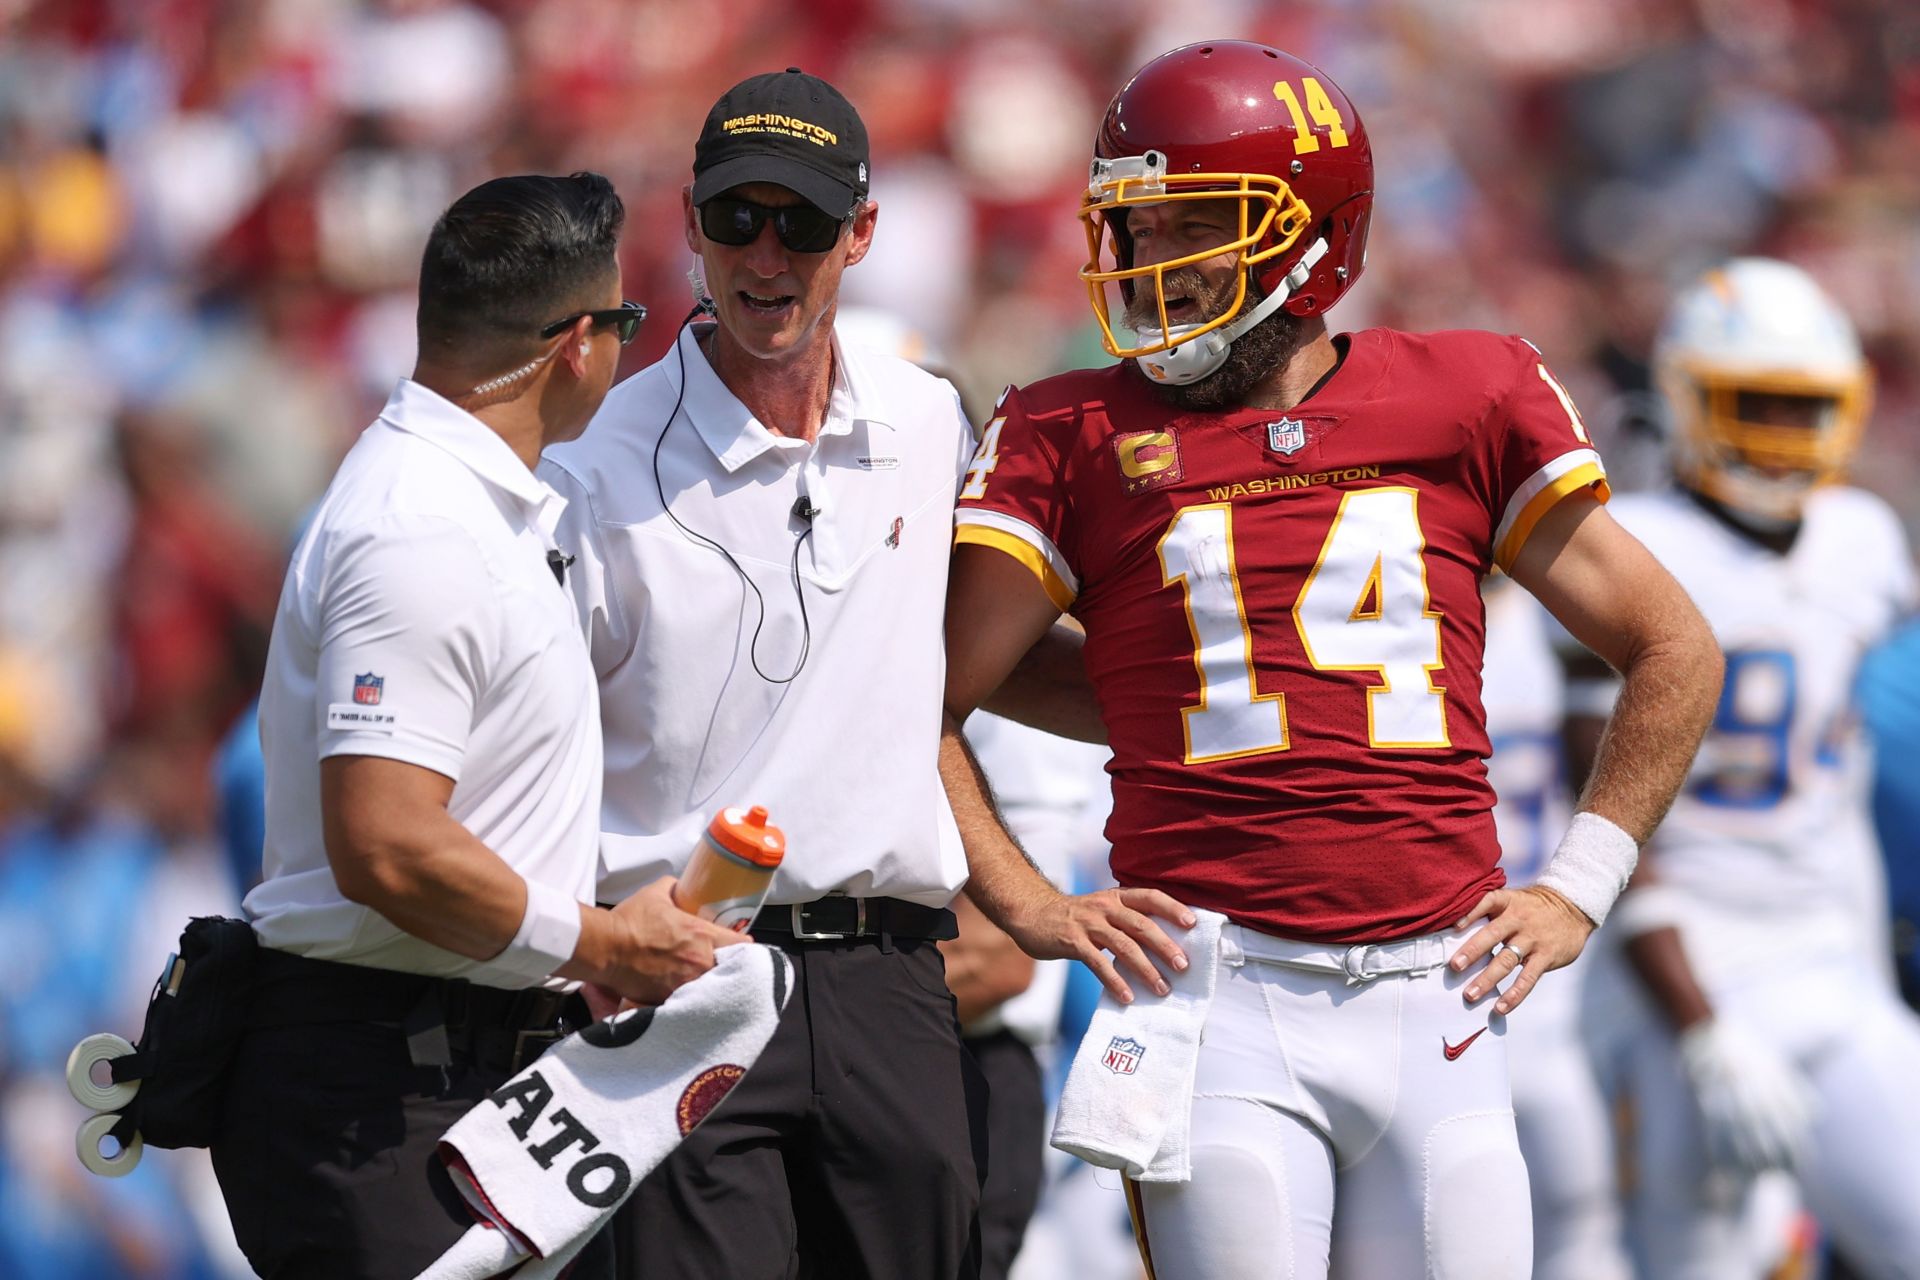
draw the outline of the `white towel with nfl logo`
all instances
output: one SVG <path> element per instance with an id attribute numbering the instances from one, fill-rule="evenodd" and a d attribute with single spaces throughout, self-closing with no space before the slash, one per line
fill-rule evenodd
<path id="1" fill-rule="evenodd" d="M 1104 993 L 1074 1057 L 1057 1110 L 1051 1145 L 1097 1166 L 1119 1170 L 1138 1182 L 1185 1182 L 1191 1177 L 1190 1136 L 1192 1097 L 1199 1049 L 1216 982 L 1225 916 L 1195 908 L 1196 924 L 1183 934 L 1161 921 L 1162 926 L 1184 950 L 1190 965 L 1171 977 L 1169 995 L 1136 994 L 1135 1003 L 1123 1006 Z"/>
<path id="2" fill-rule="evenodd" d="M 660 1007 L 631 1010 L 565 1038 L 449 1128 L 441 1141 L 440 1156 L 479 1221 L 416 1280 L 480 1280 L 512 1271 L 516 1280 L 555 1280 L 646 1174 L 661 1162 L 746 1073 L 770 1041 L 792 987 L 791 961 L 769 946 L 749 944 L 721 948 L 712 970 L 675 991 Z"/>

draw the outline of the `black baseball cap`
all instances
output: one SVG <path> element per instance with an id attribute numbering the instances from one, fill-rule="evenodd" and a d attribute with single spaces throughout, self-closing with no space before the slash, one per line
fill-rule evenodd
<path id="1" fill-rule="evenodd" d="M 839 91 L 825 81 L 792 67 L 746 79 L 725 92 L 710 110 L 696 146 L 692 200 L 697 206 L 733 187 L 755 181 L 785 186 L 825 213 L 843 219 L 868 191 L 868 136 L 860 117 Z"/>

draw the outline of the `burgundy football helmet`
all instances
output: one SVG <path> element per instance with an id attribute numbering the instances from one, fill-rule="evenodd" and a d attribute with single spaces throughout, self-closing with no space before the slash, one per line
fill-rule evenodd
<path id="1" fill-rule="evenodd" d="M 1302 316 L 1325 311 L 1355 282 L 1364 264 L 1373 176 L 1370 142 L 1357 112 L 1342 90 L 1320 70 L 1282 51 L 1242 40 L 1191 44 L 1162 55 L 1138 71 L 1115 96 L 1102 121 L 1082 209 L 1090 257 L 1081 271 L 1109 353 L 1136 360 L 1147 375 L 1168 383 L 1192 382 L 1218 368 L 1234 339 L 1279 308 Z M 1115 281 L 1129 304 L 1137 281 L 1149 281 L 1158 297 L 1161 274 L 1236 249 L 1242 256 L 1237 296 L 1222 315 L 1199 324 L 1170 326 L 1161 300 L 1160 325 L 1140 331 L 1140 345 L 1124 348 L 1114 336 L 1104 284 Z M 1128 207 L 1174 200 L 1238 198 L 1238 238 L 1205 252 L 1136 269 L 1124 224 Z M 1243 312 L 1249 278 L 1257 281 L 1264 299 Z"/>

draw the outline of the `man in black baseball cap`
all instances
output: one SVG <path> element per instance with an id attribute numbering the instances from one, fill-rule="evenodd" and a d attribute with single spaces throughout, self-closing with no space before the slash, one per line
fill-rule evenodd
<path id="1" fill-rule="evenodd" d="M 972 433 L 952 386 L 902 359 L 840 340 L 834 330 L 841 276 L 867 254 L 878 216 L 868 193 L 868 135 L 853 107 L 826 81 L 794 70 L 755 76 L 726 91 L 706 117 L 683 198 L 687 247 L 696 255 L 711 314 L 685 325 L 671 352 L 618 387 L 580 444 L 551 450 L 541 474 L 569 501 L 559 535 L 581 560 L 568 582 L 592 639 L 607 741 L 601 893 L 613 894 L 644 865 L 682 875 L 697 833 L 720 804 L 766 803 L 792 848 L 750 930 L 753 941 L 780 947 L 793 959 L 795 993 L 767 1050 L 744 1077 L 723 1063 L 680 1103 L 683 1123 L 707 1117 L 635 1191 L 611 1229 L 621 1280 L 976 1280 L 980 1273 L 978 1210 L 985 1143 L 983 1079 L 961 1041 L 939 943 L 957 932 L 950 904 L 966 873 L 939 785 L 940 630 L 954 499 L 972 456 Z"/>
<path id="2" fill-rule="evenodd" d="M 868 145 L 865 127 L 849 102 L 826 81 L 792 68 L 749 78 L 726 91 L 710 110 L 695 148 L 693 183 L 683 191 L 687 245 L 700 259 L 699 270 L 717 326 L 701 335 L 698 345 L 722 380 L 770 429 L 781 432 L 789 419 L 806 439 L 812 438 L 803 420 L 822 404 L 835 377 L 831 341 L 841 274 L 865 256 L 876 224 L 877 204 L 868 197 Z"/>

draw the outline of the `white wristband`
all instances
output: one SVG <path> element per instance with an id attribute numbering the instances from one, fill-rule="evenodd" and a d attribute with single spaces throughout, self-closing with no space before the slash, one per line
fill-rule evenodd
<path id="1" fill-rule="evenodd" d="M 1638 860 L 1639 844 L 1628 832 L 1594 812 L 1577 813 L 1537 882 L 1562 894 L 1599 927 L 1626 885 Z"/>
<path id="2" fill-rule="evenodd" d="M 489 962 L 495 969 L 518 976 L 529 986 L 538 985 L 571 959 L 581 931 L 580 904 L 567 892 L 526 879 L 527 901 L 525 913 L 514 938 L 503 951 Z"/>

